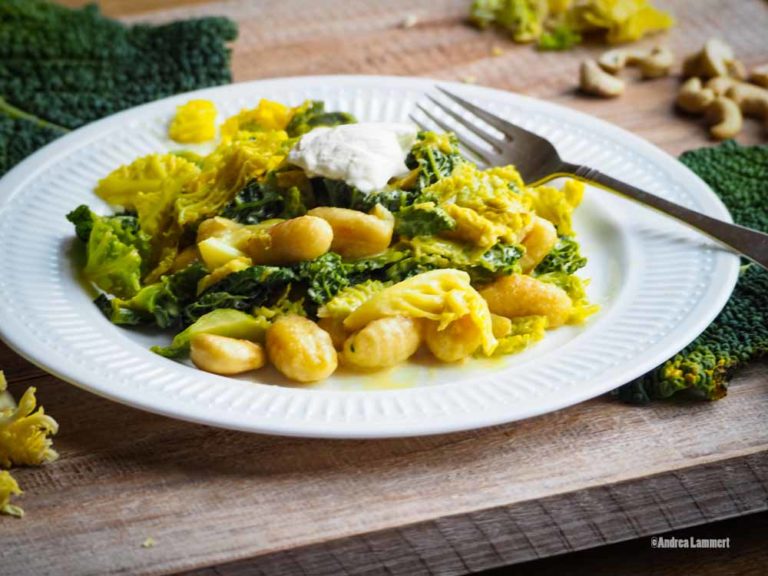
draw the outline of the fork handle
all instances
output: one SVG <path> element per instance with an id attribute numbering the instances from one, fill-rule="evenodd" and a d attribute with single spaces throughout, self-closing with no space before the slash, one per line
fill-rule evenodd
<path id="1" fill-rule="evenodd" d="M 744 256 L 768 270 L 768 235 L 759 231 L 713 218 L 651 194 L 594 169 L 584 166 L 565 163 L 562 171 L 584 181 L 614 192 L 651 207 L 680 221 L 696 229 Z"/>

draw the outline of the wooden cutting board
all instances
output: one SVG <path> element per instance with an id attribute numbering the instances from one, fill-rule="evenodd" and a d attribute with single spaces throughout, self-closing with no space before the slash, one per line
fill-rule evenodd
<path id="1" fill-rule="evenodd" d="M 23 520 L 0 517 L 0 571 L 4 574 L 161 574 L 189 570 L 199 575 L 271 574 L 459 574 L 616 542 L 768 508 L 768 362 L 757 362 L 738 373 L 726 400 L 714 403 L 667 402 L 643 408 L 624 406 L 608 395 L 546 416 L 489 429 L 434 437 L 383 441 L 321 441 L 249 435 L 170 420 L 111 403 L 50 377 L 0 345 L 0 362 L 16 394 L 34 384 L 44 405 L 62 424 L 55 444 L 62 458 L 49 466 L 13 471 L 26 493 L 18 501 L 28 512 Z M 609 101 L 580 97 L 574 90 L 580 60 L 601 50 L 590 45 L 567 53 L 539 53 L 529 46 L 517 46 L 492 31 L 480 32 L 464 24 L 468 0 L 314 1 L 211 2 L 182 0 L 160 3 L 144 0 L 102 1 L 104 12 L 133 21 L 158 21 L 220 13 L 239 21 L 241 33 L 233 52 L 235 81 L 287 75 L 355 73 L 415 75 L 474 82 L 548 99 L 614 122 L 674 154 L 709 143 L 702 123 L 676 115 L 671 105 L 679 80 L 631 81 L 623 98 Z M 748 65 L 768 61 L 768 6 L 763 0 L 656 2 L 672 10 L 681 22 L 671 34 L 645 43 L 664 42 L 681 54 L 697 49 L 709 36 L 725 37 Z M 764 128 L 749 120 L 739 142 L 766 141 Z M 402 25 L 414 15 L 416 26 Z"/>

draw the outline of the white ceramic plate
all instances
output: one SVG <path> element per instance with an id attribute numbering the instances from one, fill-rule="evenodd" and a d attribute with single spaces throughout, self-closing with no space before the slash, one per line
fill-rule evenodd
<path id="1" fill-rule="evenodd" d="M 588 292 L 603 310 L 584 327 L 566 327 L 549 333 L 543 341 L 524 353 L 501 359 L 472 361 L 462 366 L 434 365 L 425 360 L 372 376 L 342 373 L 311 387 L 287 386 L 274 371 L 236 379 L 216 376 L 157 356 L 148 350 L 149 344 L 167 342 L 169 337 L 122 329 L 109 323 L 91 302 L 91 296 L 78 281 L 70 257 L 74 234 L 64 215 L 81 202 L 107 213 L 108 209 L 91 191 L 98 180 L 116 167 L 144 154 L 180 148 L 165 138 L 166 125 L 177 105 L 193 97 L 212 99 L 225 117 L 256 103 L 261 96 L 294 105 L 308 98 L 324 100 L 330 110 L 347 110 L 366 121 L 405 121 L 436 83 L 430 80 L 395 77 L 292 77 L 225 86 L 173 97 L 120 113 L 80 129 L 37 152 L 0 180 L 0 335 L 17 352 L 62 379 L 115 401 L 161 414 L 220 427 L 275 434 L 326 437 L 386 437 L 440 433 L 499 424 L 562 408 L 614 389 L 658 365 L 694 339 L 723 307 L 736 281 L 739 261 L 678 224 L 605 192 L 589 188 L 574 222 L 590 265 L 581 272 L 592 279 Z M 508 93 L 473 86 L 443 85 L 552 140 L 567 160 L 586 163 L 661 196 L 719 218 L 730 219 L 728 211 L 704 183 L 673 158 L 648 143 L 612 125 L 562 107 Z"/>

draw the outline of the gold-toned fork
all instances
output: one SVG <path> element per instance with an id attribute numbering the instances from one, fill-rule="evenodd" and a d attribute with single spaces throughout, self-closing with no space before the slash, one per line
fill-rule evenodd
<path id="1" fill-rule="evenodd" d="M 558 177 L 570 176 L 624 196 L 657 210 L 682 222 L 717 241 L 768 270 L 768 234 L 752 229 L 713 218 L 647 192 L 595 169 L 563 160 L 552 143 L 544 138 L 485 110 L 479 106 L 442 88 L 436 88 L 461 109 L 471 114 L 472 118 L 460 114 L 455 107 L 431 96 L 427 96 L 437 108 L 454 121 L 454 125 L 436 115 L 425 106 L 416 105 L 427 118 L 443 130 L 454 133 L 463 147 L 490 166 L 514 164 L 527 184 L 538 185 Z M 467 130 L 488 145 L 490 149 L 482 148 L 471 142 Z M 430 129 L 416 116 L 412 114 L 411 119 L 424 129 Z M 481 124 L 490 126 L 502 135 L 497 137 Z"/>

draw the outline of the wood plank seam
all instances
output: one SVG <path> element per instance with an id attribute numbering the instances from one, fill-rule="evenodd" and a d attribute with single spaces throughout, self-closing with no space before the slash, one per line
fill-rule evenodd
<path id="1" fill-rule="evenodd" d="M 267 576 L 286 574 L 281 568 L 289 558 L 299 564 L 304 572 L 316 576 L 333 576 L 339 572 L 318 570 L 324 557 L 331 553 L 346 575 L 369 574 L 381 571 L 392 576 L 427 574 L 468 573 L 540 558 L 542 544 L 547 548 L 546 557 L 663 533 L 671 529 L 678 530 L 740 515 L 768 510 L 768 454 L 763 452 L 696 467 L 672 471 L 638 480 L 591 488 L 581 492 L 560 494 L 537 501 L 529 501 L 416 524 L 266 555 L 216 567 L 220 576 L 242 576 L 257 568 Z M 362 543 L 371 553 L 364 558 L 343 553 L 352 540 Z M 746 501 L 735 500 L 720 488 L 724 477 L 733 485 L 738 485 Z M 396 559 L 381 553 L 392 541 L 393 536 L 409 544 L 408 550 L 398 547 Z M 463 538 L 468 525 L 484 537 L 480 539 Z M 586 526 L 594 526 L 591 539 L 579 538 Z M 704 508 L 702 501 L 721 506 L 717 514 Z M 584 515 L 575 517 L 571 503 L 575 498 Z M 658 499 L 653 495 L 663 488 L 668 498 Z"/>

